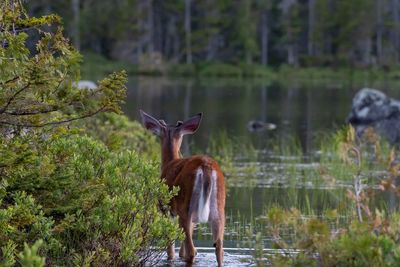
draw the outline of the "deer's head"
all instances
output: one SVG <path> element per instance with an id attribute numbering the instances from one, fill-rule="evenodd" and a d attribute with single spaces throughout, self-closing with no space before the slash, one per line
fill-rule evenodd
<path id="1" fill-rule="evenodd" d="M 179 158 L 180 153 L 179 153 L 182 142 L 183 135 L 191 134 L 195 133 L 199 126 L 202 118 L 202 113 L 199 113 L 183 122 L 181 121 L 177 121 L 176 124 L 168 124 L 163 120 L 158 120 L 141 110 L 140 109 L 140 113 L 144 127 L 152 132 L 156 135 L 161 138 L 162 153 L 163 161 L 168 158 L 169 160 Z"/>

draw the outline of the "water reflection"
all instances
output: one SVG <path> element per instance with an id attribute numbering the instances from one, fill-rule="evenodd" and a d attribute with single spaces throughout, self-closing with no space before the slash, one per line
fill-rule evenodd
<path id="1" fill-rule="evenodd" d="M 269 151 L 268 140 L 278 137 L 289 142 L 289 138 L 298 138 L 304 152 L 309 154 L 319 148 L 315 137 L 322 133 L 330 132 L 344 124 L 351 105 L 351 100 L 357 88 L 334 86 L 307 86 L 296 84 L 290 86 L 262 81 L 218 79 L 214 80 L 197 79 L 193 80 L 181 79 L 173 80 L 162 78 L 142 78 L 138 79 L 130 79 L 128 94 L 124 110 L 132 119 L 139 119 L 138 109 L 142 109 L 156 117 L 172 123 L 189 117 L 199 112 L 204 112 L 203 120 L 200 128 L 196 134 L 185 139 L 183 149 L 184 154 L 189 155 L 195 144 L 197 149 L 205 152 L 211 134 L 226 131 L 230 137 L 250 138 L 258 150 Z M 227 223 L 225 247 L 232 249 L 243 246 L 240 236 L 246 227 L 270 207 L 275 204 L 288 209 L 294 204 L 304 211 L 309 211 L 319 216 L 327 209 L 339 209 L 345 206 L 347 189 L 352 187 L 352 182 L 318 183 L 305 174 L 307 169 L 318 169 L 312 161 L 292 166 L 295 171 L 289 172 L 282 162 L 270 157 L 265 157 L 259 162 L 238 162 L 234 164 L 259 164 L 261 172 L 250 175 L 227 176 L 228 192 L 226 211 Z M 200 225 L 194 235 L 196 247 L 210 248 L 212 244 L 208 228 Z M 252 119 L 277 124 L 277 129 L 273 131 L 250 132 L 246 126 Z M 215 266 L 215 256 L 213 251 L 199 251 L 195 266 Z M 249 259 L 249 251 L 242 253 L 227 252 L 225 260 L 236 266 Z M 372 201 L 378 203 L 389 203 L 390 207 L 397 205 L 391 195 L 378 194 Z M 184 262 L 178 260 L 173 263 L 163 262 L 161 266 L 185 266 Z M 385 91 L 394 98 L 400 96 L 393 86 L 393 91 Z"/>
<path id="2" fill-rule="evenodd" d="M 130 80 L 128 95 L 124 109 L 131 118 L 138 119 L 138 110 L 142 109 L 156 117 L 162 118 L 166 121 L 173 122 L 187 118 L 199 112 L 204 112 L 203 122 L 197 134 L 191 138 L 201 147 L 206 147 L 210 133 L 225 130 L 232 136 L 240 137 L 247 136 L 251 138 L 259 148 L 266 146 L 269 137 L 280 136 L 295 136 L 299 138 L 305 151 L 311 151 L 315 146 L 313 139 L 318 133 L 330 130 L 335 126 L 344 125 L 354 91 L 342 88 L 304 87 L 297 85 L 289 87 L 276 83 L 242 80 L 219 79 L 213 80 L 187 80 L 183 79 L 173 80 L 162 78 L 140 78 Z M 277 130 L 251 133 L 247 128 L 247 123 L 252 120 L 257 120 L 277 124 Z M 189 152 L 187 145 L 184 152 Z"/>

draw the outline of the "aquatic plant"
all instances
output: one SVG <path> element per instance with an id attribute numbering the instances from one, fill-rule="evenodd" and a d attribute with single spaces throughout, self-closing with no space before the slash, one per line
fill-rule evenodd
<path id="1" fill-rule="evenodd" d="M 251 141 L 252 140 L 241 138 L 234 138 L 230 137 L 226 131 L 222 131 L 217 133 L 213 133 L 210 135 L 209 142 L 208 146 L 206 150 L 207 154 L 213 155 L 216 160 L 220 165 L 224 173 L 233 179 L 236 177 L 257 172 L 256 166 L 249 165 L 242 167 L 237 164 L 238 162 L 245 161 L 254 161 L 258 158 L 258 153 L 255 148 Z"/>
<path id="2" fill-rule="evenodd" d="M 329 156 L 320 156 L 321 164 L 334 164 L 334 168 L 341 168 L 348 171 L 345 179 L 352 181 L 352 185 L 346 189 L 346 201 L 341 202 L 346 208 L 325 209 L 322 215 L 314 214 L 305 215 L 296 208 L 282 208 L 278 206 L 269 207 L 264 218 L 265 226 L 258 234 L 249 236 L 250 243 L 255 250 L 254 259 L 260 267 L 268 263 L 274 266 L 388 266 L 396 266 L 400 258 L 400 249 L 399 242 L 400 230 L 398 226 L 400 222 L 400 217 L 396 209 L 389 209 L 387 205 L 372 201 L 380 194 L 387 193 L 398 195 L 399 191 L 394 182 L 400 168 L 396 160 L 396 152 L 394 148 L 390 148 L 374 133 L 370 131 L 361 139 L 356 137 L 354 129 L 350 128 L 339 131 L 328 146 L 335 149 L 331 150 Z M 279 249 L 281 253 L 267 254 L 263 250 L 264 242 L 260 235 L 273 237 L 273 247 Z M 383 169 L 387 171 L 380 173 L 379 179 L 371 181 L 365 178 L 369 172 Z M 327 175 L 329 171 L 320 174 Z"/>

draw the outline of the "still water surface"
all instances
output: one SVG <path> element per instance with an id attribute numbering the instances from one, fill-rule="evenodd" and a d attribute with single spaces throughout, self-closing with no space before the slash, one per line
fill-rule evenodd
<path id="1" fill-rule="evenodd" d="M 305 154 L 315 153 L 318 148 L 316 136 L 332 132 L 345 124 L 346 118 L 351 108 L 351 99 L 360 87 L 354 87 L 344 84 L 338 84 L 322 86 L 297 84 L 287 85 L 265 81 L 218 79 L 199 80 L 152 78 L 131 78 L 128 87 L 128 94 L 124 108 L 125 113 L 132 119 L 139 119 L 139 109 L 170 123 L 185 119 L 199 112 L 203 112 L 203 120 L 200 128 L 194 136 L 188 137 L 184 144 L 183 153 L 189 156 L 192 150 L 205 151 L 211 135 L 225 131 L 230 137 L 250 138 L 258 151 L 269 151 L 268 141 L 277 137 L 298 139 Z M 226 254 L 225 259 L 226 266 L 248 266 L 251 262 L 250 251 L 237 249 L 244 246 L 239 232 L 244 230 L 258 216 L 265 214 L 265 210 L 275 203 L 288 208 L 293 201 L 300 207 L 304 206 L 313 209 L 317 214 L 324 208 L 336 208 L 345 198 L 345 190 L 350 184 L 337 185 L 333 188 L 322 185 L 317 186 L 302 175 L 302 168 L 315 168 L 312 162 L 299 165 L 296 172 L 285 173 L 281 165 L 287 163 L 285 158 L 278 161 L 266 156 L 261 162 L 237 162 L 238 165 L 254 164 L 261 165 L 261 172 L 233 177 L 227 176 L 228 193 L 226 205 L 227 223 L 227 231 L 225 239 Z M 196 260 L 196 266 L 213 266 L 215 262 L 210 234 L 205 226 L 196 232 L 195 246 L 203 248 Z M 271 131 L 251 132 L 247 126 L 252 119 L 276 124 L 277 128 Z M 400 92 L 395 87 L 390 90 L 384 87 L 380 89 L 394 97 L 400 96 Z M 182 262 L 176 261 L 174 266 L 183 266 Z M 295 194 L 296 200 L 290 199 Z M 290 193 L 296 189 L 296 194 Z M 251 180 L 256 181 L 249 184 Z"/>

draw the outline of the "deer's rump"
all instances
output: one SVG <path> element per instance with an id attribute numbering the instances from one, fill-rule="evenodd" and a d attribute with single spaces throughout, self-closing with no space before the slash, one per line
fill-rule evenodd
<path id="1" fill-rule="evenodd" d="M 222 173 L 217 164 L 214 160 L 206 156 L 195 156 L 187 158 L 175 160 L 171 161 L 164 169 L 162 173 L 162 177 L 170 187 L 174 186 L 179 187 L 179 193 L 171 201 L 171 211 L 173 215 L 189 217 L 192 222 L 207 222 L 213 220 L 219 219 L 220 214 L 218 214 L 219 206 L 224 206 L 225 199 L 224 184 Z M 218 193 L 218 189 L 223 190 Z"/>

